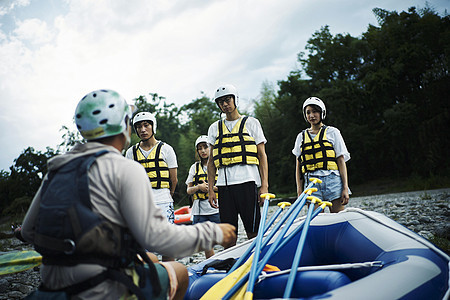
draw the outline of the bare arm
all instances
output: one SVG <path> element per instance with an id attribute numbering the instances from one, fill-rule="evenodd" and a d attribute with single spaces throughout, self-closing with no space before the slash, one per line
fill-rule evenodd
<path id="1" fill-rule="evenodd" d="M 196 193 L 200 191 L 204 193 L 208 192 L 208 183 L 203 181 L 202 183 L 195 186 L 194 186 L 193 182 L 190 182 L 187 187 L 187 194 L 191 195 Z"/>
<path id="2" fill-rule="evenodd" d="M 169 168 L 169 172 L 170 186 L 170 193 L 172 197 L 174 193 L 178 182 L 177 175 L 177 168 Z"/>
<path id="3" fill-rule="evenodd" d="M 198 190 L 197 186 L 195 186 L 194 187 L 193 182 L 190 182 L 187 186 L 187 191 L 186 189 L 187 194 L 191 195 L 197 192 Z"/>
<path id="4" fill-rule="evenodd" d="M 297 196 L 300 196 L 303 191 L 303 187 L 304 181 L 303 177 L 301 173 L 301 167 L 299 162 L 297 158 L 296 160 L 296 169 L 295 173 L 297 190 Z"/>
<path id="5" fill-rule="evenodd" d="M 259 169 L 261 180 L 261 185 L 259 193 L 260 194 L 268 193 L 268 186 L 269 188 L 268 179 L 268 161 L 267 156 L 265 150 L 265 143 L 261 143 L 257 145 L 257 154 L 259 162 Z"/>
<path id="6" fill-rule="evenodd" d="M 217 169 L 214 163 L 213 156 L 213 147 L 214 146 L 210 145 L 210 154 L 208 159 L 207 168 L 208 178 L 208 182 L 212 183 L 215 182 L 215 175 L 217 171 Z M 208 193 L 209 201 L 210 205 L 214 208 L 218 208 L 216 196 L 214 192 L 214 189 L 215 185 L 211 183 L 208 187 Z"/>
<path id="7" fill-rule="evenodd" d="M 348 204 L 349 200 L 348 184 L 348 180 L 346 164 L 343 156 L 342 155 L 337 158 L 337 163 L 342 182 L 342 193 L 341 204 L 345 205 Z"/>

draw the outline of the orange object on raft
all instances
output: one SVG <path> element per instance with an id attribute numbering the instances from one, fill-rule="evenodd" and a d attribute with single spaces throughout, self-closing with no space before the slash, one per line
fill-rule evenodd
<path id="1" fill-rule="evenodd" d="M 174 223 L 177 224 L 190 224 L 192 223 L 191 216 L 191 208 L 188 206 L 184 206 L 174 211 Z"/>

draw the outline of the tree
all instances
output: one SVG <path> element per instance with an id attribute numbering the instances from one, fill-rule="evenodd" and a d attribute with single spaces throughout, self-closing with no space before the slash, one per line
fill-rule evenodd
<path id="1" fill-rule="evenodd" d="M 57 151 L 47 147 L 45 152 L 35 151 L 33 147 L 28 147 L 14 160 L 14 164 L 10 168 L 10 173 L 8 177 L 6 172 L 2 172 L 0 179 L 0 185 L 1 209 L 5 208 L 12 204 L 17 199 L 22 198 L 20 207 L 23 207 L 23 199 L 31 199 L 37 191 L 45 174 L 47 173 L 47 163 L 48 159 L 56 155 Z"/>
<path id="2" fill-rule="evenodd" d="M 293 174 L 293 162 L 287 158 L 297 133 L 308 126 L 303 120 L 301 105 L 307 97 L 318 96 L 326 102 L 327 116 L 325 123 L 339 128 L 353 157 L 348 165 L 350 181 L 356 183 L 380 177 L 393 176 L 407 176 L 411 174 L 444 174 L 448 171 L 450 158 L 446 154 L 450 140 L 443 137 L 439 128 L 446 128 L 450 117 L 448 97 L 450 91 L 449 68 L 450 36 L 449 15 L 441 17 L 428 8 L 418 11 L 413 7 L 406 12 L 390 12 L 380 9 L 373 9 L 379 21 L 379 26 L 370 25 L 367 31 L 359 39 L 343 33 L 332 36 L 328 26 L 324 26 L 309 39 L 305 52 L 300 52 L 298 58 L 301 68 L 291 72 L 287 79 L 278 82 L 279 88 L 278 94 L 266 101 L 262 101 L 255 111 L 263 126 L 268 140 L 267 149 L 269 160 L 271 186 L 281 187 L 285 182 L 290 185 L 291 179 L 280 172 Z"/>

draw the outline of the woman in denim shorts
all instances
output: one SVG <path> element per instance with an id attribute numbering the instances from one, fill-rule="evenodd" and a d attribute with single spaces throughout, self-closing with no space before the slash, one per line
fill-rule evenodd
<path id="1" fill-rule="evenodd" d="M 343 210 L 345 205 L 348 204 L 350 191 L 348 184 L 348 180 L 346 162 L 350 159 L 350 155 L 340 132 L 337 128 L 324 125 L 323 122 L 326 116 L 326 107 L 322 100 L 316 97 L 310 97 L 303 102 L 303 115 L 306 121 L 310 124 L 309 128 L 304 130 L 298 134 L 292 152 L 297 158 L 296 169 L 296 175 L 297 193 L 299 197 L 303 190 L 309 183 L 309 178 L 319 178 L 323 183 L 313 186 L 319 190 L 311 194 L 322 200 L 332 202 L 330 210 L 333 213 Z"/>

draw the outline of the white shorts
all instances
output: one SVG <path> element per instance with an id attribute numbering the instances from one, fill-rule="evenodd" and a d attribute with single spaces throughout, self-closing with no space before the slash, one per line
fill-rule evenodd
<path id="1" fill-rule="evenodd" d="M 161 209 L 169 222 L 169 223 L 174 224 L 174 209 L 173 202 L 166 202 L 164 203 L 156 203 L 156 206 L 160 208 L 162 208 Z"/>

